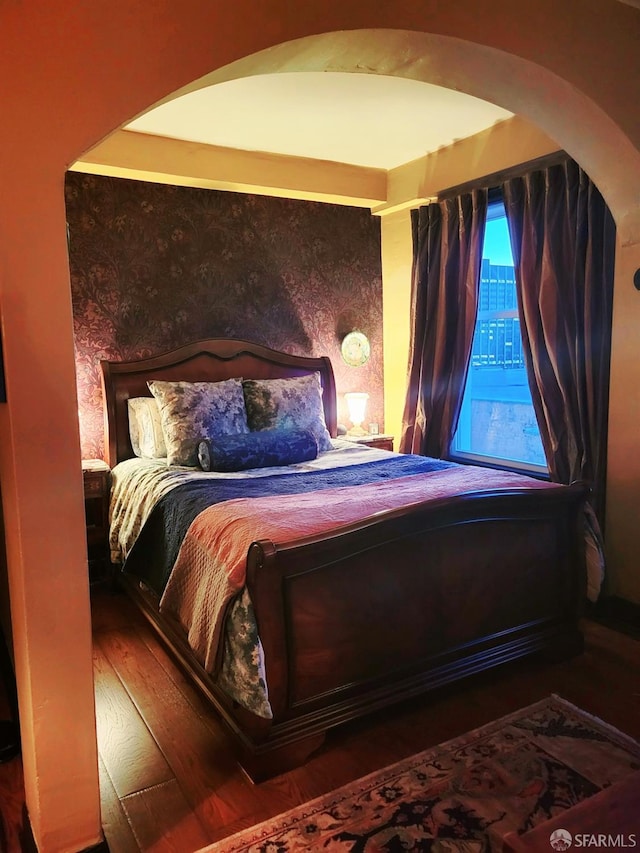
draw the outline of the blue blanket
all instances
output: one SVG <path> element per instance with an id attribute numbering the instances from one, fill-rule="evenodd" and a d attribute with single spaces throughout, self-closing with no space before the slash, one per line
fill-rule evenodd
<path id="1" fill-rule="evenodd" d="M 231 499 L 302 493 L 311 491 L 374 483 L 415 474 L 432 472 L 456 466 L 456 463 L 412 455 L 402 455 L 366 463 L 310 472 L 273 475 L 244 480 L 235 479 L 205 478 L 176 487 L 159 501 L 147 520 L 123 567 L 123 571 L 141 580 L 159 596 L 163 591 L 178 554 L 182 541 L 191 523 L 201 511 L 214 504 Z"/>

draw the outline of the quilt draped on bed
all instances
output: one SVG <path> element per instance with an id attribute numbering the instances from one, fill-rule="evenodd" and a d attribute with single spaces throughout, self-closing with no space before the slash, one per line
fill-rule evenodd
<path id="1" fill-rule="evenodd" d="M 385 452 L 385 458 L 370 462 L 311 470 L 306 470 L 304 466 L 294 466 L 294 472 L 276 472 L 257 477 L 227 477 L 214 474 L 183 475 L 184 468 L 170 475 L 175 485 L 168 492 L 161 484 L 153 487 L 159 498 L 149 513 L 132 546 L 125 554 L 124 571 L 134 574 L 143 581 L 158 595 L 162 595 L 178 555 L 181 544 L 189 526 L 199 513 L 212 505 L 240 498 L 257 498 L 272 495 L 293 495 L 342 487 L 379 483 L 409 475 L 460 467 L 454 463 L 422 457 L 406 455 L 391 456 Z"/>
<path id="2" fill-rule="evenodd" d="M 161 613 L 180 623 L 200 663 L 213 675 L 225 693 L 257 715 L 270 718 L 264 658 L 250 596 L 244 584 L 247 553 L 252 542 L 267 539 L 282 544 L 409 504 L 466 492 L 518 488 L 550 488 L 550 483 L 516 474 L 411 455 L 394 455 L 370 452 L 373 462 L 347 452 L 335 454 L 335 468 L 330 460 L 317 469 L 313 464 L 270 472 L 262 470 L 240 477 L 172 470 L 155 462 L 135 473 L 132 460 L 121 464 L 131 468 L 153 497 L 144 497 L 141 520 L 134 520 L 124 499 L 120 508 L 117 488 L 111 505 L 127 533 L 121 552 L 126 558 L 122 570 L 154 592 L 159 600 Z M 117 544 L 118 526 L 112 528 L 112 549 Z"/>

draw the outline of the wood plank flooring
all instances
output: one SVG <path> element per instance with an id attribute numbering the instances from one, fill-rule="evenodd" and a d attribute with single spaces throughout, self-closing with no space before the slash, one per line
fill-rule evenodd
<path id="1" fill-rule="evenodd" d="M 98 592 L 93 594 L 94 648 L 97 726 L 104 833 L 112 853 L 189 853 L 372 771 L 483 724 L 555 692 L 640 740 L 640 641 L 590 621 L 585 621 L 586 652 L 571 661 L 551 663 L 539 659 L 518 662 L 394 709 L 331 731 L 324 747 L 301 768 L 264 783 L 254 786 L 236 764 L 224 728 L 190 682 L 183 676 L 153 632 L 124 596 Z M 19 758 L 0 766 L 0 808 L 12 842 L 6 853 L 22 853 L 19 838 L 20 795 L 14 789 L 21 784 Z M 11 791 L 9 814 L 4 813 L 7 793 Z"/>
<path id="2" fill-rule="evenodd" d="M 101 793 L 106 816 L 108 806 L 111 821 L 105 820 L 105 833 L 113 853 L 130 850 L 188 853 L 413 753 L 443 741 L 555 692 L 640 739 L 640 642 L 591 622 L 586 623 L 587 647 L 584 654 L 572 661 L 553 664 L 538 660 L 517 663 L 449 689 L 330 732 L 325 746 L 302 768 L 256 786 L 250 782 L 236 764 L 223 726 L 180 672 L 153 633 L 122 595 L 94 597 L 94 634 L 99 754 L 109 781 Z M 114 809 L 114 795 L 119 799 L 121 810 Z"/>

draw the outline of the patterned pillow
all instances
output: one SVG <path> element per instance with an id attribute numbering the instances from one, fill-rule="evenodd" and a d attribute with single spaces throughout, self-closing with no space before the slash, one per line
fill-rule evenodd
<path id="1" fill-rule="evenodd" d="M 274 429 L 250 433 L 245 435 L 232 435 L 200 440 L 197 447 L 198 462 L 203 471 L 228 472 L 243 471 L 249 469 L 287 465 L 315 459 L 318 453 L 318 444 L 314 435 L 308 430 L 296 430 Z"/>
<path id="2" fill-rule="evenodd" d="M 320 374 L 316 372 L 304 376 L 280 379 L 244 380 L 243 387 L 249 428 L 253 431 L 278 428 L 291 429 L 308 429 L 314 434 L 318 442 L 319 451 L 331 450 L 332 446 L 329 433 L 325 423 Z"/>
<path id="3" fill-rule="evenodd" d="M 129 430 L 132 447 L 136 456 L 146 458 L 165 458 L 167 454 L 162 427 L 161 416 L 157 401 L 154 397 L 140 397 L 128 399 Z"/>
<path id="4" fill-rule="evenodd" d="M 148 385 L 159 406 L 169 465 L 197 466 L 197 443 L 203 436 L 210 437 L 248 432 L 241 378 L 216 382 L 150 381 Z"/>

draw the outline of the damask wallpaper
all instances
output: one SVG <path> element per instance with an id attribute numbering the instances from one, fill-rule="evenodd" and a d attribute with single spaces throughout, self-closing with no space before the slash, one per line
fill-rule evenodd
<path id="1" fill-rule="evenodd" d="M 366 421 L 383 424 L 382 295 L 379 221 L 366 210 L 336 205 L 153 184 L 70 172 L 65 181 L 82 449 L 83 458 L 103 457 L 103 409 L 99 369 L 101 358 L 127 360 L 157 354 L 198 339 L 217 336 L 238 337 L 297 354 L 330 356 L 335 370 L 340 420 L 348 425 L 343 394 L 348 391 L 369 391 Z M 369 335 L 372 355 L 365 366 L 348 367 L 340 357 L 340 342 L 346 333 L 356 328 Z"/>

